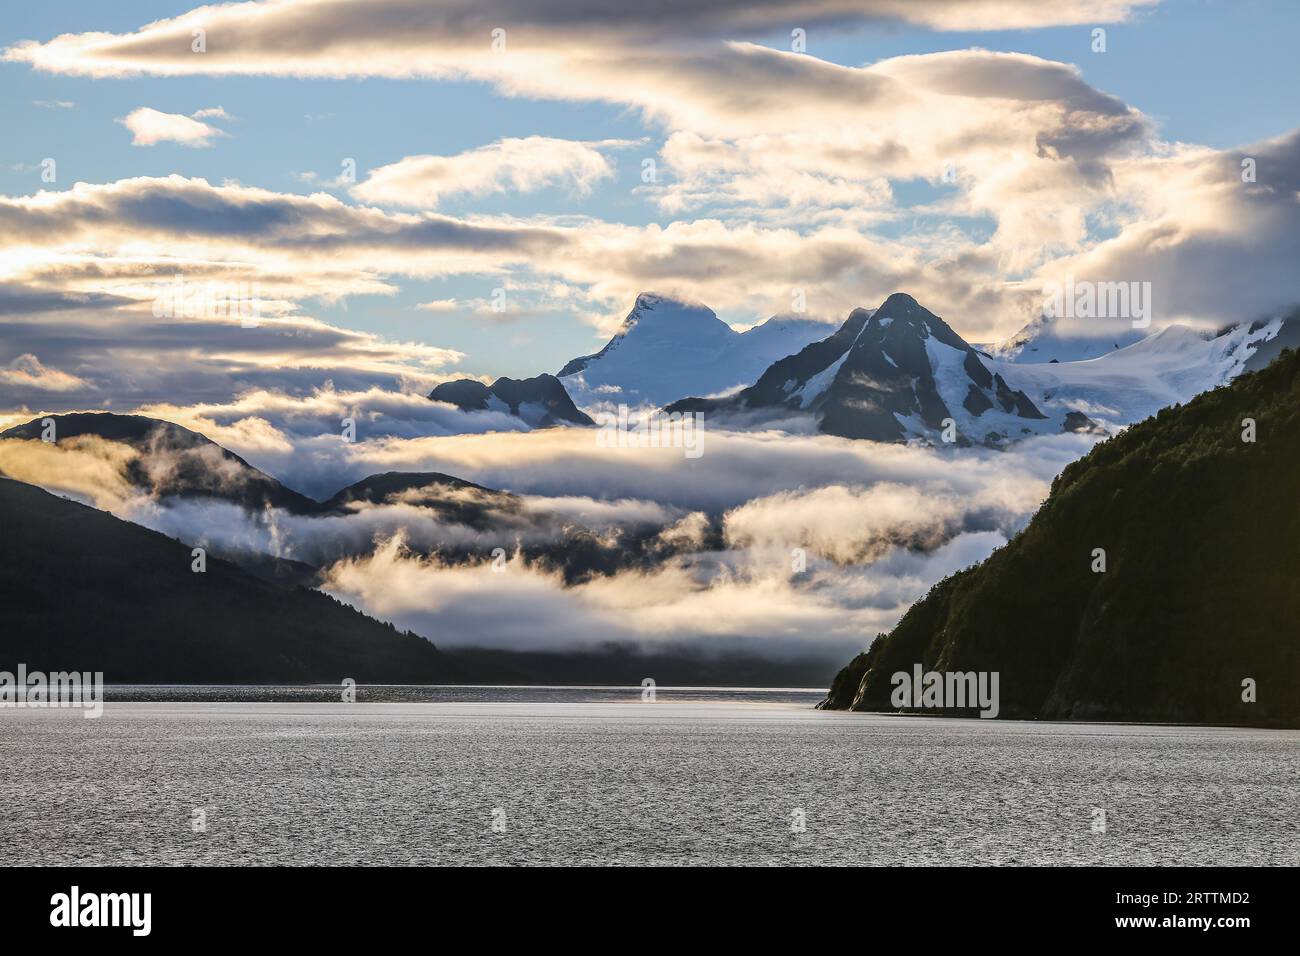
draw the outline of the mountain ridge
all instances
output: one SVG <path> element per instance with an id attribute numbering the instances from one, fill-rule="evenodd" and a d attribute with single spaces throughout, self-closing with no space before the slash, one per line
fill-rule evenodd
<path id="1" fill-rule="evenodd" d="M 563 424 L 591 426 L 596 423 L 576 407 L 566 389 L 556 376 L 543 373 L 527 379 L 499 378 L 490 386 L 472 379 L 463 379 L 439 384 L 427 395 L 430 400 L 449 403 L 467 412 L 496 411 L 513 415 L 533 428 L 548 428 Z"/>

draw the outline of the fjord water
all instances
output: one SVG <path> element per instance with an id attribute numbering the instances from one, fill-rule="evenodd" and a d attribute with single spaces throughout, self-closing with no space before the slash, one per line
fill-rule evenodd
<path id="1" fill-rule="evenodd" d="M 135 689 L 114 694 L 98 721 L 69 710 L 0 710 L 0 857 L 12 864 L 1081 864 L 1300 864 L 1300 731 L 958 720 L 818 712 L 819 691 L 658 690 L 656 702 L 642 702 L 639 689 L 433 688 L 395 692 L 395 703 L 329 703 L 300 688 L 207 690 L 175 703 L 121 697 L 179 696 L 177 690 Z"/>

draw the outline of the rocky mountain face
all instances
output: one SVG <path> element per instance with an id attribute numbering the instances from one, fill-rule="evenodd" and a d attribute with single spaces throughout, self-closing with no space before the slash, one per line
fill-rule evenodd
<path id="1" fill-rule="evenodd" d="M 755 412 L 804 414 L 813 417 L 820 432 L 843 437 L 895 442 L 918 438 L 962 444 L 997 444 L 1027 435 L 1056 432 L 1082 426 L 1087 416 L 1066 420 L 1066 412 L 1044 413 L 1022 389 L 1015 387 L 976 350 L 940 318 L 922 307 L 910 295 L 895 293 L 874 311 L 855 310 L 836 333 L 770 366 L 754 385 L 727 399 L 688 399 L 669 406 L 668 411 L 702 411 L 725 417 Z"/>
<path id="2" fill-rule="evenodd" d="M 594 426 L 594 421 L 576 407 L 562 383 L 554 375 L 542 374 L 531 378 L 520 380 L 504 377 L 499 378 L 490 386 L 468 379 L 439 384 L 428 396 L 431 400 L 452 404 L 466 412 L 487 411 L 502 412 L 519 418 L 532 428 L 544 428 L 564 424 Z"/>

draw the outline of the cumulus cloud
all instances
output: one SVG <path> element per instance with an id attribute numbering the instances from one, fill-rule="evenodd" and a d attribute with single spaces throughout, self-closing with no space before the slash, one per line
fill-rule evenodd
<path id="1" fill-rule="evenodd" d="M 127 35 L 88 34 L 11 47 L 6 56 L 44 68 L 114 75 L 139 71 L 482 78 L 510 95 L 608 101 L 635 107 L 670 131 L 662 156 L 665 178 L 641 191 L 669 213 L 709 208 L 710 217 L 636 229 L 611 223 L 380 218 L 373 212 L 247 195 L 228 219 L 263 248 L 274 236 L 254 238 L 250 213 L 311 217 L 297 244 L 336 258 L 356 249 L 360 274 L 381 255 L 391 276 L 524 270 L 583 288 L 587 317 L 604 329 L 635 294 L 650 286 L 725 307 L 771 313 L 798 286 L 824 315 L 838 314 L 907 288 L 943 312 L 990 316 L 1008 333 L 1006 277 L 1039 266 L 1046 255 L 1076 252 L 1086 240 L 1089 213 L 1113 198 L 1109 190 L 1115 159 L 1149 147 L 1150 127 L 1139 112 L 1089 86 L 1074 67 L 1020 54 L 970 50 L 900 57 L 854 68 L 745 41 L 797 22 L 813 29 L 903 21 L 935 28 L 999 29 L 1128 19 L 1146 3 L 822 2 L 799 5 L 710 4 L 704 9 L 586 5 L 580 14 L 507 1 L 433 6 L 392 0 L 376 4 L 318 3 L 239 4 L 203 8 Z M 352 191 L 363 202 L 430 207 L 447 198 L 561 182 L 582 190 L 608 175 L 603 145 L 534 136 L 449 156 L 412 156 L 377 169 Z M 897 242 L 863 229 L 901 216 L 889 185 L 894 180 L 938 179 L 949 165 L 957 168 L 956 193 L 940 213 L 993 218 L 997 225 L 992 243 L 937 227 Z M 222 39 L 201 56 L 189 49 L 197 28 Z M 494 53 L 492 29 L 506 24 L 505 48 Z M 754 219 L 776 220 L 784 229 L 754 227 Z M 340 237 L 326 220 L 347 225 Z"/>
<path id="2" fill-rule="evenodd" d="M 577 194 L 588 194 L 596 183 L 613 175 L 613 167 L 601 150 L 629 145 L 626 141 L 582 142 L 536 136 L 524 138 L 510 138 L 451 156 L 420 155 L 406 157 L 395 163 L 371 170 L 366 180 L 356 185 L 351 192 L 359 199 L 377 204 L 433 208 L 449 196 L 464 195 L 476 196 L 504 192 L 526 193 L 552 186 L 566 186 Z"/>
<path id="3" fill-rule="evenodd" d="M 152 146 L 164 142 L 172 142 L 193 148 L 201 148 L 211 146 L 214 139 L 227 135 L 223 130 L 202 121 L 205 118 L 229 118 L 221 108 L 200 110 L 191 116 L 167 113 L 148 107 L 140 107 L 118 121 L 133 133 L 132 146 Z"/>
<path id="4" fill-rule="evenodd" d="M 89 388 L 88 383 L 74 375 L 43 365 L 37 357 L 30 353 L 24 353 L 13 360 L 6 366 L 0 367 L 0 386 L 8 386 L 17 391 L 33 390 L 44 392 L 66 392 Z"/>
<path id="5" fill-rule="evenodd" d="M 246 4 L 204 9 L 187 18 L 152 24 L 136 37 L 95 37 L 91 59 L 128 50 L 144 64 L 170 63 L 167 46 L 201 20 L 231 44 L 197 57 L 184 48 L 184 69 L 241 71 L 275 35 L 276 69 L 321 63 L 360 43 L 368 54 L 348 58 L 358 68 L 381 70 L 385 56 L 427 33 L 421 57 L 401 56 L 401 75 L 456 76 L 460 59 L 513 95 L 606 99 L 638 108 L 666 128 L 659 181 L 643 184 L 639 194 L 673 216 L 689 212 L 701 218 L 638 226 L 587 218 L 448 217 L 427 210 L 449 198 L 557 184 L 586 189 L 607 177 L 609 143 L 579 143 L 539 136 L 505 140 L 454 156 L 412 156 L 378 168 L 352 192 L 362 202 L 427 208 L 410 214 L 349 204 L 328 195 L 298 196 L 181 178 L 128 180 L 0 203 L 0 221 L 35 244 L 19 278 L 42 283 L 59 271 L 80 288 L 140 295 L 143 275 L 167 262 L 262 281 L 286 302 L 397 290 L 392 278 L 493 274 L 525 282 L 559 282 L 574 290 L 568 309 L 608 332 L 637 293 L 651 287 L 723 308 L 770 314 L 788 305 L 791 289 L 801 289 L 814 313 L 837 317 L 899 289 L 913 292 L 972 340 L 997 340 L 1017 330 L 1041 305 L 1039 276 L 1095 249 L 1097 222 L 1105 222 L 1132 246 L 1168 247 L 1159 199 L 1172 211 L 1205 208 L 1206 179 L 1180 174 L 1182 150 L 1162 143 L 1142 112 L 1087 84 L 1078 68 L 1021 53 L 964 50 L 896 57 L 861 66 L 846 66 L 734 39 L 735 32 L 783 25 L 789 11 L 731 7 L 670 17 L 595 11 L 576 27 L 563 14 L 516 10 L 516 21 L 541 25 L 507 41 L 507 52 L 470 51 L 458 36 L 495 10 L 380 5 L 360 11 L 343 4 Z M 1074 22 L 1065 5 L 884 4 L 809 7 L 809 23 L 902 18 L 918 22 Z M 1245 228 L 1184 218 L 1176 226 L 1190 237 L 1165 256 L 1215 247 L 1246 257 L 1271 241 Z M 919 180 L 936 185 L 941 197 L 921 208 L 901 208 L 893 184 Z M 1256 267 L 1265 300 L 1297 294 L 1287 270 Z M 1194 299 L 1201 321 L 1222 320 L 1242 299 L 1212 293 Z M 1136 5 L 1110 2 L 1089 9 L 1089 22 L 1130 16 Z M 547 57 L 562 60 L 562 69 L 535 69 Z M 1283 208 L 1291 201 L 1278 191 L 1271 200 Z M 588 30 L 604 39 L 585 48 Z M 680 29 L 683 42 L 661 42 Z"/>
<path id="6" fill-rule="evenodd" d="M 1167 159 L 1136 158 L 1125 164 L 1119 174 L 1128 201 L 1141 208 L 1143 214 L 1120 227 L 1114 237 L 1042 266 L 1033 282 L 1039 286 L 1073 277 L 1076 282 L 1151 281 L 1155 328 L 1177 322 L 1220 328 L 1226 321 L 1271 316 L 1294 306 L 1300 295 L 1292 264 L 1300 260 L 1300 129 L 1260 143 L 1225 151 L 1185 148 Z"/>

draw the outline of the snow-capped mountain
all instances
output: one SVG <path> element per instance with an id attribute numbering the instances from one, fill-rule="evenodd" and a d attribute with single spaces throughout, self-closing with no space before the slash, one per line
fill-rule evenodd
<path id="1" fill-rule="evenodd" d="M 467 412 L 494 411 L 515 416 L 532 428 L 544 428 L 561 424 L 594 425 L 594 421 L 576 407 L 565 388 L 555 376 L 543 374 L 531 378 L 519 380 L 501 376 L 490 387 L 471 378 L 443 383 L 434 388 L 428 397 L 432 400 L 452 404 Z"/>
<path id="2" fill-rule="evenodd" d="M 752 387 L 724 400 L 690 399 L 670 405 L 668 411 L 702 410 L 727 418 L 767 418 L 803 415 L 811 417 L 820 431 L 837 436 L 890 442 L 921 438 L 938 441 L 946 427 L 957 444 L 997 444 L 1028 435 L 1090 426 L 1082 416 L 1068 416 L 1069 409 L 1042 410 L 938 316 L 923 308 L 910 295 L 895 293 L 875 311 L 855 310 L 835 334 L 773 364 Z"/>
<path id="3" fill-rule="evenodd" d="M 737 332 L 706 306 L 684 302 L 652 293 L 642 293 L 618 331 L 598 353 L 570 360 L 557 374 L 578 405 L 590 407 L 605 403 L 660 406 L 689 395 L 719 395 L 748 384 L 775 361 L 827 335 L 827 323 L 799 317 L 777 316 L 744 332 Z"/>
<path id="4" fill-rule="evenodd" d="M 1001 445 L 1027 436 L 1073 431 L 1113 431 L 1228 382 L 1244 370 L 1259 368 L 1285 347 L 1300 343 L 1300 317 L 1241 324 L 1213 334 L 1175 325 L 1122 346 L 1117 341 L 1099 357 L 1071 361 L 1054 357 L 1030 362 L 1027 350 L 1005 349 L 992 354 L 969 344 L 944 321 L 899 292 L 874 312 L 855 310 L 834 334 L 772 364 L 751 387 L 724 398 L 688 398 L 669 405 L 667 411 L 702 411 L 724 427 L 815 428 L 826 434 L 883 441 L 942 441 L 946 423 L 957 444 Z M 1045 322 L 1036 327 L 1040 335 L 1024 341 L 1067 343 L 1085 355 L 1090 348 Z"/>
<path id="5" fill-rule="evenodd" d="M 1091 360 L 1032 363 L 990 362 L 990 367 L 1015 376 L 1041 408 L 1065 407 L 1085 414 L 1110 430 L 1144 419 L 1165 407 L 1186 402 L 1201 392 L 1226 384 L 1243 371 L 1256 368 L 1275 355 L 1273 349 L 1260 347 L 1280 341 L 1291 324 L 1280 318 L 1265 322 L 1239 324 L 1218 333 L 1198 331 L 1183 325 L 1171 325 L 1128 346 Z"/>

